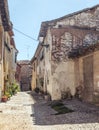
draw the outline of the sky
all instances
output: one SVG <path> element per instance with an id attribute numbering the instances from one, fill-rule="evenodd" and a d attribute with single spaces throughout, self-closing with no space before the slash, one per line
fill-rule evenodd
<path id="1" fill-rule="evenodd" d="M 14 36 L 16 46 L 19 52 L 18 55 L 18 60 L 31 60 L 36 50 L 38 43 L 38 41 L 32 40 L 38 38 L 38 35 L 40 30 L 41 22 L 46 21 L 50 21 L 50 20 L 58 18 L 71 13 L 81 10 L 85 8 L 91 7 L 95 5 L 99 4 L 99 0 L 8 0 L 9 9 L 10 19 L 12 21 L 14 30 Z M 34 39 L 32 39 L 21 34 L 23 33 L 33 38 Z M 23 32 L 21 33 L 17 32 L 19 31 Z M 16 28 L 18 31 L 15 30 Z"/>

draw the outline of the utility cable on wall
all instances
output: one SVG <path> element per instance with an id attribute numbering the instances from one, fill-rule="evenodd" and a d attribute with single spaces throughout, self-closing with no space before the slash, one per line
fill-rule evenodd
<path id="1" fill-rule="evenodd" d="M 35 39 L 28 35 L 22 32 L 15 28 L 13 28 L 14 30 L 23 35 L 33 40 L 33 41 L 37 41 L 39 40 Z"/>

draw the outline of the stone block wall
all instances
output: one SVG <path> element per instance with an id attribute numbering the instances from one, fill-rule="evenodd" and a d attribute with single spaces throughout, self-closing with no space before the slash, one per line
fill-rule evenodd
<path id="1" fill-rule="evenodd" d="M 21 67 L 20 80 L 21 80 L 20 83 L 21 91 L 27 91 L 31 90 L 31 79 L 32 71 L 30 63 L 30 61 L 24 60 L 23 61 L 19 61 L 18 63 Z"/>
<path id="2" fill-rule="evenodd" d="M 80 12 L 78 10 L 78 13 L 75 13 L 69 16 L 68 15 L 65 19 L 65 15 L 63 18 L 56 22 L 56 27 L 58 27 L 60 25 L 64 26 L 68 25 L 72 26 L 76 26 L 85 27 L 83 26 L 88 27 L 96 27 L 98 31 L 99 27 L 99 8 L 97 5 L 97 7 L 84 11 L 84 10 Z"/>
<path id="3" fill-rule="evenodd" d="M 69 51 L 71 51 L 72 47 L 75 47 L 79 45 L 86 44 L 92 44 L 99 40 L 99 6 L 95 6 L 95 7 L 76 12 L 66 16 L 62 17 L 58 19 L 42 23 L 40 34 L 41 35 L 43 35 L 45 40 L 44 43 L 44 44 L 48 43 L 49 45 L 49 49 L 47 53 L 46 49 L 44 50 L 45 54 L 44 61 L 45 59 L 44 72 L 44 77 L 46 77 L 47 77 L 47 71 L 49 74 L 49 82 L 47 85 L 47 89 L 50 93 L 52 97 L 52 100 L 56 100 L 62 98 L 62 93 L 67 92 L 71 93 L 72 96 L 74 96 L 76 91 L 76 87 L 80 86 L 80 87 L 84 88 L 84 81 L 83 60 L 84 56 L 80 57 L 81 58 L 76 57 L 75 59 L 69 59 L 67 54 L 68 54 Z M 95 60 L 94 64 L 97 64 L 96 57 Z M 46 83 L 46 78 L 44 79 L 45 85 Z M 95 86 L 97 86 L 95 81 L 94 81 Z M 97 73 L 97 70 L 95 70 L 95 73 Z M 96 77 L 93 77 L 96 79 L 97 75 Z M 80 95 L 83 96 L 83 95 L 84 94 Z M 48 53 L 49 51 L 49 55 Z"/>

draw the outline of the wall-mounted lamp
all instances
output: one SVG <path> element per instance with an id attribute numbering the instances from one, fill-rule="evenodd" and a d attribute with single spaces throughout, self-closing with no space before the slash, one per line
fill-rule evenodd
<path id="1" fill-rule="evenodd" d="M 49 46 L 49 44 L 44 44 L 44 37 L 39 37 L 39 41 L 41 45 L 42 46 L 48 48 Z"/>

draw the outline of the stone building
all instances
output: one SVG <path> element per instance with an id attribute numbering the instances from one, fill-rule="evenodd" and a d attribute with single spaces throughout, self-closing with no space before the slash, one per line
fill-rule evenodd
<path id="1" fill-rule="evenodd" d="M 0 94 L 0 95 L 4 95 L 3 94 L 5 90 L 6 85 L 7 81 L 11 85 L 15 80 L 16 63 L 16 60 L 15 60 L 17 56 L 18 51 L 17 50 L 15 46 L 14 39 L 12 38 L 14 34 L 13 33 L 13 28 L 12 24 L 10 20 L 8 7 L 8 3 L 7 0 L 2 0 L 4 1 L 0 1 L 0 93 L 2 92 L 2 94 Z"/>
<path id="2" fill-rule="evenodd" d="M 14 40 L 12 37 L 13 36 L 13 32 L 9 33 L 11 32 L 5 32 L 4 35 L 5 33 L 4 37 L 5 35 L 4 42 L 4 74 L 5 72 L 4 77 L 4 86 L 6 86 L 6 81 L 8 83 L 9 81 L 9 84 L 13 84 L 11 83 L 15 82 L 15 78 L 16 66 L 17 56 L 18 50 L 16 48 Z"/>
<path id="3" fill-rule="evenodd" d="M 20 76 L 20 83 L 21 91 L 27 91 L 31 90 L 31 80 L 32 70 L 31 66 L 30 61 L 26 60 L 21 60 L 23 61 L 18 61 L 18 63 L 21 67 Z"/>
<path id="4" fill-rule="evenodd" d="M 11 59 L 10 63 L 11 67 L 11 73 L 12 71 L 11 76 L 11 81 L 15 81 L 15 76 L 17 64 L 17 59 L 18 51 L 15 44 L 14 38 L 12 38 L 10 39 L 11 49 L 11 58 L 9 59 Z"/>
<path id="5" fill-rule="evenodd" d="M 37 61 L 35 57 L 34 56 L 31 60 L 31 64 L 33 68 L 32 73 L 31 85 L 31 89 L 34 90 L 37 86 Z"/>
<path id="6" fill-rule="evenodd" d="M 36 85 L 32 84 L 32 88 L 39 87 L 40 87 L 41 91 L 43 90 L 43 92 L 48 93 L 51 95 L 52 100 L 57 100 L 57 99 L 74 97 L 75 96 L 82 99 L 82 100 L 90 102 L 99 102 L 99 60 L 98 62 L 99 54 L 99 5 L 96 5 L 96 6 L 79 11 L 51 21 L 42 22 L 40 30 L 39 37 L 40 41 L 35 54 L 31 61 L 32 61 L 32 63 L 35 67 L 35 69 L 33 69 L 36 73 L 35 78 L 33 77 L 33 81 Z"/>
<path id="7" fill-rule="evenodd" d="M 44 54 L 44 48 L 42 46 L 38 46 L 37 51 L 36 49 L 35 55 L 31 60 L 31 64 L 33 69 L 32 72 L 32 78 L 31 83 L 32 89 L 33 91 L 36 87 L 40 88 L 41 91 L 44 91 L 43 87 L 44 83 L 44 70 L 45 66 L 44 61 L 44 56 L 43 58 Z"/>

